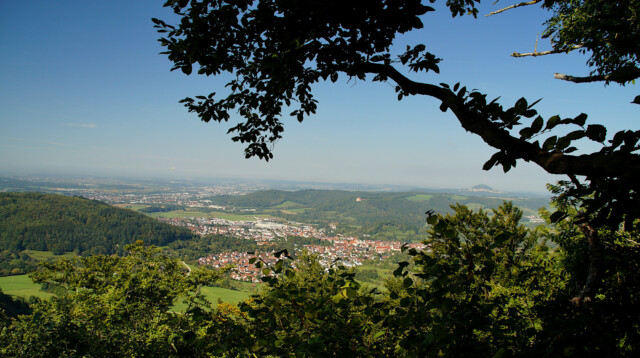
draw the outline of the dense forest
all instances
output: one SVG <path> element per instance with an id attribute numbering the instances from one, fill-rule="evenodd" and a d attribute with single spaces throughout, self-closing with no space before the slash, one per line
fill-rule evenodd
<path id="1" fill-rule="evenodd" d="M 51 194 L 31 193 L 0 193 L 0 249 L 2 257 L 8 259 L 3 261 L 2 272 L 12 269 L 11 265 L 33 266 L 35 262 L 21 251 L 25 250 L 52 251 L 55 255 L 67 252 L 75 252 L 79 254 L 106 254 L 121 253 L 124 246 L 139 240 L 149 244 L 163 246 L 177 240 L 188 240 L 194 236 L 186 229 L 166 224 L 131 210 L 117 208 L 100 202 L 77 197 L 71 197 Z"/>

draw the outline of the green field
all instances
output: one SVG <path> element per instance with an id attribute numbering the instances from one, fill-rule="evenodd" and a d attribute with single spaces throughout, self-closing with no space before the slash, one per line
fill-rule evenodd
<path id="1" fill-rule="evenodd" d="M 414 201 L 427 201 L 434 197 L 432 196 L 434 195 L 426 194 L 417 194 L 409 197 L 407 197 L 407 200 Z"/>
<path id="2" fill-rule="evenodd" d="M 294 208 L 296 209 L 291 209 L 281 210 L 282 213 L 289 214 L 298 214 L 303 213 L 309 209 L 310 208 Z"/>
<path id="3" fill-rule="evenodd" d="M 113 204 L 113 206 L 129 209 L 133 210 L 138 211 L 141 209 L 149 207 L 149 205 L 133 204 Z"/>
<path id="4" fill-rule="evenodd" d="M 71 252 L 65 253 L 61 255 L 54 255 L 52 251 L 45 251 L 27 250 L 22 251 L 34 259 L 39 260 L 55 260 L 64 257 L 71 258 L 77 255 Z"/>
<path id="5" fill-rule="evenodd" d="M 218 301 L 218 299 L 223 302 L 226 302 L 234 305 L 246 299 L 250 296 L 250 293 L 243 291 L 238 291 L 217 287 L 203 287 L 200 292 L 203 295 L 211 302 L 215 305 Z M 184 312 L 187 308 L 187 304 L 183 302 L 177 302 L 173 307 L 174 310 L 178 312 Z"/>
<path id="6" fill-rule="evenodd" d="M 286 201 L 276 206 L 272 206 L 272 208 L 281 209 L 291 208 L 296 207 L 300 207 L 304 205 L 294 202 L 290 201 Z"/>
<path id="7" fill-rule="evenodd" d="M 26 298 L 33 296 L 46 299 L 54 295 L 47 292 L 41 291 L 41 285 L 33 283 L 27 275 L 17 275 L 15 276 L 0 277 L 0 289 L 6 294 Z M 244 291 L 239 291 L 216 287 L 203 287 L 200 292 L 210 301 L 214 303 L 219 299 L 232 304 L 236 304 L 250 296 L 250 292 Z M 180 303 L 175 306 L 176 310 L 181 310 L 187 307 L 184 303 Z M 251 285 L 247 283 L 247 288 Z"/>
<path id="8" fill-rule="evenodd" d="M 50 293 L 46 292 L 40 290 L 41 286 L 40 284 L 36 284 L 32 282 L 28 275 L 18 275 L 12 276 L 0 277 L 0 289 L 6 294 L 25 298 L 29 298 L 30 296 L 34 296 L 42 298 L 48 298 L 54 295 Z"/>

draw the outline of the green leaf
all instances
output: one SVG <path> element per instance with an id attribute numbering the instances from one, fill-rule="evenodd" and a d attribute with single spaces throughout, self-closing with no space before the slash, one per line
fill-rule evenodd
<path id="1" fill-rule="evenodd" d="M 581 113 L 581 114 L 574 118 L 572 122 L 580 126 L 584 126 L 584 125 L 586 122 L 588 116 L 584 113 Z"/>
<path id="2" fill-rule="evenodd" d="M 406 289 L 407 288 L 412 286 L 414 282 L 413 281 L 410 277 L 406 277 L 403 281 L 403 285 Z"/>
<path id="3" fill-rule="evenodd" d="M 405 308 L 411 305 L 411 299 L 408 297 L 403 297 L 400 301 L 400 306 Z"/>
<path id="4" fill-rule="evenodd" d="M 506 352 L 507 351 L 503 348 L 500 348 L 493 356 L 492 358 L 502 358 Z"/>
<path id="5" fill-rule="evenodd" d="M 494 153 L 490 159 L 483 165 L 483 170 L 488 171 L 496 165 L 502 154 L 501 152 L 497 152 L 499 153 Z"/>
<path id="6" fill-rule="evenodd" d="M 584 130 L 578 130 L 571 132 L 563 137 L 572 141 L 575 140 L 577 140 L 583 138 L 586 134 Z"/>
<path id="7" fill-rule="evenodd" d="M 532 137 L 534 133 L 534 132 L 531 128 L 527 127 L 525 127 L 519 131 L 520 136 L 524 139 L 528 139 Z"/>
<path id="8" fill-rule="evenodd" d="M 631 103 L 638 104 L 640 104 L 640 95 L 638 95 L 638 97 L 637 95 Z"/>
<path id="9" fill-rule="evenodd" d="M 351 299 L 354 299 L 357 295 L 357 290 L 354 289 L 350 287 L 349 287 L 344 290 L 344 292 L 345 296 Z"/>
<path id="10" fill-rule="evenodd" d="M 560 118 L 558 115 L 554 115 L 548 119 L 545 129 L 548 130 L 552 129 L 553 128 L 560 123 Z"/>
<path id="11" fill-rule="evenodd" d="M 538 116 L 533 122 L 531 126 L 531 130 L 535 133 L 537 133 L 541 130 L 543 125 L 543 121 L 542 117 Z"/>
<path id="12" fill-rule="evenodd" d="M 341 293 L 335 294 L 337 295 L 332 296 L 332 301 L 337 304 L 338 303 L 344 299 L 344 297 Z"/>
<path id="13" fill-rule="evenodd" d="M 616 133 L 611 141 L 611 145 L 614 149 L 621 145 L 624 139 L 624 137 L 625 131 L 620 131 Z"/>
<path id="14" fill-rule="evenodd" d="M 561 211 L 557 211 L 550 215 L 550 220 L 552 223 L 556 223 L 567 217 L 567 214 Z"/>
<path id="15" fill-rule="evenodd" d="M 523 112 L 528 108 L 528 104 L 525 98 L 523 97 L 519 99 L 518 99 L 514 107 L 515 107 L 518 112 Z"/>
<path id="16" fill-rule="evenodd" d="M 588 138 L 594 141 L 602 143 L 606 138 L 606 128 L 603 126 L 598 124 L 595 124 L 587 126 L 586 134 Z"/>
<path id="17" fill-rule="evenodd" d="M 555 148 L 560 151 L 564 150 L 566 148 L 570 145 L 571 142 L 572 141 L 564 137 L 561 138 L 560 137 L 556 143 Z"/>
<path id="18" fill-rule="evenodd" d="M 291 279 L 292 278 L 295 276 L 295 272 L 294 274 L 293 270 L 287 270 L 286 269 L 285 274 L 286 277 Z"/>
<path id="19" fill-rule="evenodd" d="M 557 136 L 553 136 L 546 139 L 542 146 L 542 149 L 548 151 L 554 148 L 556 144 L 557 140 Z"/>

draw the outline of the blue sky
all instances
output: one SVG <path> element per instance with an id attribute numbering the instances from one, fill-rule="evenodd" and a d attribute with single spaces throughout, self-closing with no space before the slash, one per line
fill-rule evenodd
<path id="1" fill-rule="evenodd" d="M 171 12 L 161 6 L 162 1 L 4 1 L 0 8 L 0 175 L 58 174 L 112 176 L 197 178 L 222 177 L 408 185 L 438 188 L 455 188 L 486 184 L 502 190 L 544 191 L 545 183 L 558 180 L 534 166 L 519 162 L 518 167 L 505 175 L 499 167 L 485 173 L 480 167 L 494 152 L 477 137 L 464 132 L 450 112 L 441 114 L 436 100 L 416 97 L 398 101 L 391 85 L 343 80 L 316 86 L 315 93 L 320 103 L 317 115 L 301 124 L 286 117 L 284 138 L 276 144 L 275 159 L 267 163 L 243 157 L 243 145 L 232 142 L 226 131 L 231 124 L 204 124 L 177 102 L 184 97 L 223 91 L 224 79 L 189 76 L 169 71 L 171 64 L 162 54 L 150 18 L 171 19 Z M 424 17 L 425 28 L 397 39 L 398 48 L 421 42 L 443 59 L 440 75 L 420 75 L 415 78 L 430 82 L 462 83 L 511 104 L 522 95 L 531 101 L 544 98 L 537 108 L 544 116 L 590 114 L 589 122 L 606 124 L 611 132 L 625 128 L 637 129 L 637 105 L 628 104 L 638 92 L 635 86 L 573 84 L 553 79 L 553 72 L 586 75 L 585 57 L 577 54 L 518 59 L 508 56 L 512 51 L 531 52 L 547 12 L 529 6 L 490 17 L 452 19 L 447 12 L 439 10 Z M 490 8 L 491 0 L 480 14 L 512 3 L 504 0 Z M 548 43 L 541 39 L 537 50 L 548 50 Z"/>

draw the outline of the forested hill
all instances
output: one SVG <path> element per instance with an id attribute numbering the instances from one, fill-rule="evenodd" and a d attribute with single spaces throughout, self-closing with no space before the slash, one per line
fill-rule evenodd
<path id="1" fill-rule="evenodd" d="M 210 198 L 217 204 L 238 208 L 257 208 L 258 212 L 262 212 L 302 222 L 315 223 L 337 223 L 344 231 L 352 227 L 363 233 L 375 235 L 386 226 L 391 226 L 401 230 L 411 230 L 416 232 L 424 226 L 427 209 L 442 213 L 452 212 L 450 206 L 456 203 L 467 205 L 473 209 L 486 208 L 496 208 L 508 199 L 524 210 L 526 215 L 535 215 L 538 209 L 548 205 L 548 198 L 498 197 L 418 192 L 366 192 L 331 190 L 310 190 L 290 191 L 269 190 L 255 192 L 239 196 L 218 196 Z"/>
<path id="2" fill-rule="evenodd" d="M 0 250 L 17 251 L 28 249 L 32 250 L 51 251 L 55 253 L 70 252 L 111 254 L 119 252 L 124 245 L 140 240 L 146 243 L 161 246 L 177 240 L 189 239 L 193 236 L 188 230 L 162 223 L 132 210 L 116 208 L 98 201 L 75 197 L 29 192 L 31 193 L 0 193 Z"/>

